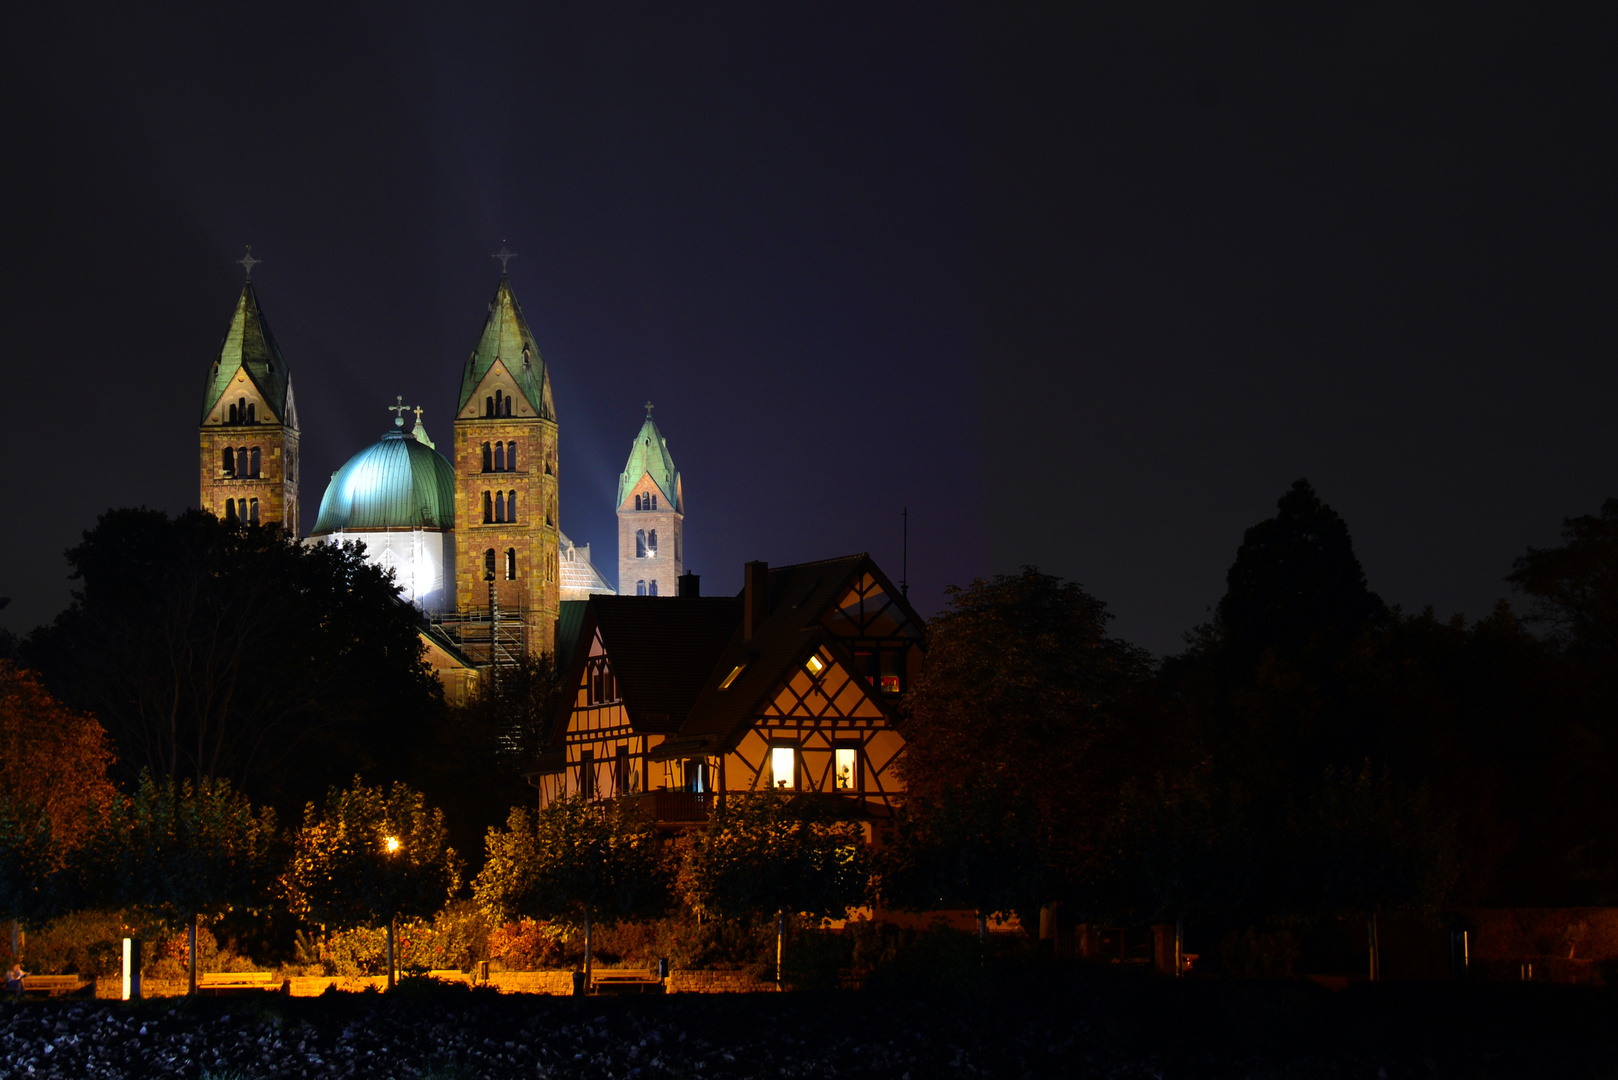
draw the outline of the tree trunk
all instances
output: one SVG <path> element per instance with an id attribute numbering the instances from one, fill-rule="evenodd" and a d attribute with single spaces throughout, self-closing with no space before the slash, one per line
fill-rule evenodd
<path id="1" fill-rule="evenodd" d="M 194 997 L 197 993 L 197 917 L 193 915 L 188 925 L 188 995 Z"/>
<path id="2" fill-rule="evenodd" d="M 592 972 L 592 934 L 593 928 L 590 912 L 585 913 L 585 942 L 584 957 L 585 991 L 588 994 Z"/>
<path id="3" fill-rule="evenodd" d="M 986 922 L 987 920 L 986 913 L 980 910 L 977 914 L 978 934 L 980 940 L 980 944 L 986 944 L 987 938 Z"/>
<path id="4" fill-rule="evenodd" d="M 776 967 L 776 982 L 778 991 L 782 990 L 782 967 L 784 936 L 784 910 L 778 909 L 777 918 L 777 944 Z"/>
<path id="5" fill-rule="evenodd" d="M 1184 976 L 1183 922 L 1177 919 L 1175 927 L 1174 962 L 1176 979 Z"/>
<path id="6" fill-rule="evenodd" d="M 1377 929 L 1377 917 L 1373 912 L 1367 920 L 1369 962 L 1369 978 L 1371 982 L 1380 981 L 1381 976 L 1380 966 L 1379 943 Z"/>
<path id="7" fill-rule="evenodd" d="M 387 988 L 391 991 L 395 985 L 395 956 L 394 927 L 393 920 L 390 920 L 386 927 Z"/>
<path id="8" fill-rule="evenodd" d="M 23 944 L 19 918 L 13 918 L 11 926 L 11 953 L 17 962 L 21 962 Z"/>

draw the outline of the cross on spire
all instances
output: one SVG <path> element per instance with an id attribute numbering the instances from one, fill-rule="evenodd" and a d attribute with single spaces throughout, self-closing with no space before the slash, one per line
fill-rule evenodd
<path id="1" fill-rule="evenodd" d="M 517 253 L 509 251 L 503 239 L 501 251 L 492 254 L 491 257 L 501 261 L 503 276 L 507 271 L 507 265 L 510 259 L 517 257 Z"/>
<path id="2" fill-rule="evenodd" d="M 651 419 L 652 411 L 654 407 L 652 402 L 649 400 L 645 403 L 645 407 L 648 419 Z"/>
<path id="3" fill-rule="evenodd" d="M 409 409 L 402 404 L 402 395 L 398 395 L 396 398 L 397 405 L 387 407 L 387 411 L 394 411 L 396 414 L 396 426 L 403 427 L 403 421 L 402 413 Z"/>
<path id="4" fill-rule="evenodd" d="M 421 422 L 421 417 L 424 410 L 421 406 L 418 405 L 414 407 L 414 411 L 417 425 L 419 426 Z"/>
<path id="5" fill-rule="evenodd" d="M 254 266 L 260 264 L 262 260 L 255 259 L 251 254 L 251 245 L 246 245 L 246 255 L 241 259 L 236 261 L 238 265 L 242 265 L 246 273 L 246 279 L 250 281 L 252 270 Z"/>

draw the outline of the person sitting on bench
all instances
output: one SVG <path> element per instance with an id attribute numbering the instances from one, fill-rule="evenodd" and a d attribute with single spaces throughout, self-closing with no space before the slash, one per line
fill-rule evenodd
<path id="1" fill-rule="evenodd" d="M 6 974 L 6 989 L 15 997 L 20 998 L 26 973 L 18 961 L 13 964 Z"/>

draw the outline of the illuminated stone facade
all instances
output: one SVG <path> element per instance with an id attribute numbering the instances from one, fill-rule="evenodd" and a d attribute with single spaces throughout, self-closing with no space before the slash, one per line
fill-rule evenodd
<path id="1" fill-rule="evenodd" d="M 681 477 L 674 465 L 665 439 L 648 413 L 633 445 L 618 486 L 619 556 L 618 595 L 676 596 L 678 579 L 684 572 L 684 504 Z"/>
<path id="2" fill-rule="evenodd" d="M 457 610 L 464 614 L 488 612 L 491 577 L 502 619 L 521 619 L 530 653 L 551 652 L 559 603 L 558 430 L 547 370 L 506 278 L 502 276 L 477 345 L 465 365 L 453 436 L 457 539 L 455 593 Z"/>

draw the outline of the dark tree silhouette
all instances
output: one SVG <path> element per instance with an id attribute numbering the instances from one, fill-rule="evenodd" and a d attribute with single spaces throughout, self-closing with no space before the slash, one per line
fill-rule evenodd
<path id="1" fill-rule="evenodd" d="M 357 770 L 402 777 L 413 740 L 442 703 L 442 691 L 423 658 L 415 610 L 400 600 L 390 579 L 352 546 L 303 545 L 277 527 L 230 525 L 197 510 L 173 518 L 147 509 L 110 510 L 68 555 L 78 585 L 71 604 L 52 626 L 36 631 L 25 649 L 58 697 L 96 714 L 118 747 L 118 775 L 129 783 L 141 769 L 172 779 L 229 778 L 238 790 L 293 815 L 324 788 Z"/>

